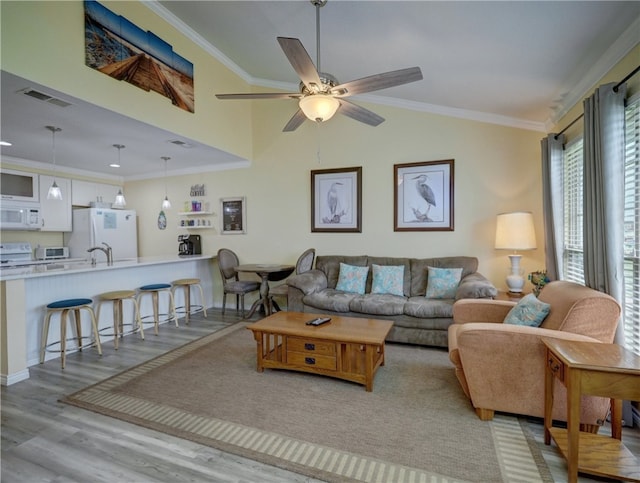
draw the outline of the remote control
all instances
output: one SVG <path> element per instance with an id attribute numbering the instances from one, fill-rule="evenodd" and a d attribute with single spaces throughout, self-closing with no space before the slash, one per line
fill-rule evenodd
<path id="1" fill-rule="evenodd" d="M 307 322 L 306 321 L 306 325 L 310 325 L 317 326 L 330 322 L 331 318 L 325 317 L 327 318 L 319 318 L 313 319 Z"/>

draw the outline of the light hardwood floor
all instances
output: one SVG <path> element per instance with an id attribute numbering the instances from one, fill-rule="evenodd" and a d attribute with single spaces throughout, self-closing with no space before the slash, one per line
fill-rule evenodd
<path id="1" fill-rule="evenodd" d="M 240 320 L 231 309 L 222 317 L 220 310 L 210 309 L 208 320 L 195 315 L 187 327 L 182 319 L 179 328 L 169 324 L 162 324 L 159 336 L 154 336 L 151 328 L 143 342 L 138 335 L 130 335 L 121 340 L 119 351 L 114 350 L 112 341 L 103 343 L 103 356 L 99 357 L 94 349 L 68 355 L 65 371 L 61 370 L 57 359 L 30 368 L 30 379 L 2 389 L 1 479 L 2 483 L 43 482 L 203 482 L 318 483 L 316 480 L 240 457 L 60 403 L 59 398 L 200 337 Z M 541 446 L 556 482 L 566 481 L 566 466 L 554 448 Z M 640 430 L 623 428 L 624 441 L 636 451 L 640 448 Z M 534 434 L 543 431 L 533 423 Z M 599 481 L 585 478 L 581 476 L 580 482 Z"/>

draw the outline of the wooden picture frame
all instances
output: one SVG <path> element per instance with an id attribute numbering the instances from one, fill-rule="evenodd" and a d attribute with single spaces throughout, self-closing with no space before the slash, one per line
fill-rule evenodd
<path id="1" fill-rule="evenodd" d="M 446 160 L 400 164 L 394 165 L 394 231 L 454 231 L 454 159 Z"/>
<path id="2" fill-rule="evenodd" d="M 246 202 L 245 197 L 232 197 L 228 198 L 220 198 L 220 218 L 221 220 L 220 233 L 224 235 L 229 234 L 246 234 Z"/>
<path id="3" fill-rule="evenodd" d="M 311 232 L 361 232 L 362 211 L 362 166 L 345 168 L 318 170 L 311 170 Z"/>

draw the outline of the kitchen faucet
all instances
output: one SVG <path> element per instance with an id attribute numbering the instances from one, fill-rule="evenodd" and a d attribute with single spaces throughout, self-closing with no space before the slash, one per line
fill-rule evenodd
<path id="1" fill-rule="evenodd" d="M 91 252 L 98 250 L 102 251 L 106 255 L 107 259 L 107 264 L 109 265 L 113 265 L 112 247 L 105 242 L 101 242 L 105 247 L 98 246 L 92 247 L 86 251 Z M 95 258 L 93 258 L 93 263 L 95 263 Z"/>

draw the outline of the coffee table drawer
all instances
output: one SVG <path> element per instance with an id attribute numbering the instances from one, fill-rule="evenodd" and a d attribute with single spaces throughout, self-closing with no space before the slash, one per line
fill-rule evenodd
<path id="1" fill-rule="evenodd" d="M 310 367 L 335 371 L 337 368 L 336 358 L 332 356 L 313 354 L 302 352 L 297 352 L 287 351 L 287 364 L 300 367 Z"/>
<path id="2" fill-rule="evenodd" d="M 326 341 L 317 339 L 312 339 L 293 337 L 287 337 L 287 351 L 303 352 L 307 352 L 315 354 L 335 356 L 336 352 L 335 343 L 330 341 Z"/>

